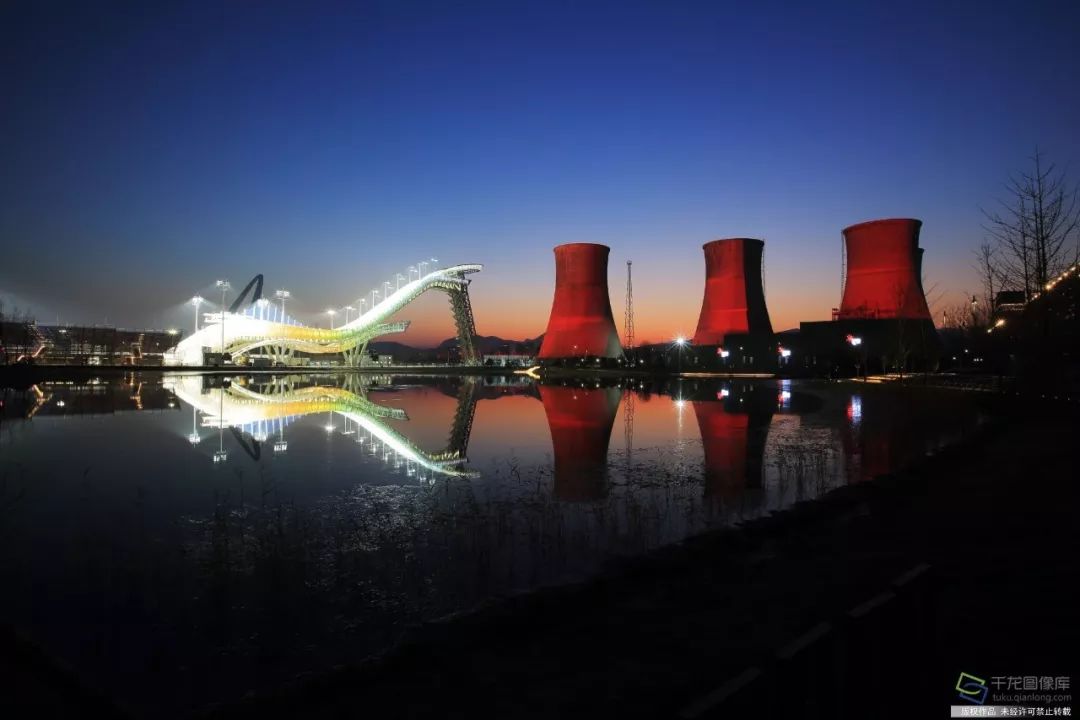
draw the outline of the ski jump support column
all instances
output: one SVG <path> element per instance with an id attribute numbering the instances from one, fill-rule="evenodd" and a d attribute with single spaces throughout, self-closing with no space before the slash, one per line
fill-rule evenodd
<path id="1" fill-rule="evenodd" d="M 554 250 L 556 261 L 555 293 L 549 320 L 539 355 L 540 359 L 583 357 L 616 358 L 623 355 L 609 300 L 607 277 L 607 265 L 610 249 L 605 245 L 586 243 L 573 243 L 557 246 Z"/>
<path id="2" fill-rule="evenodd" d="M 771 336 L 772 328 L 765 302 L 762 280 L 763 241 L 749 238 L 731 238 L 712 241 L 703 245 L 706 264 L 706 285 L 697 327 L 693 340 L 694 345 L 703 346 L 722 345 L 727 334 L 741 334 Z"/>
<path id="3" fill-rule="evenodd" d="M 843 230 L 846 255 L 846 274 L 842 300 L 838 315 L 838 319 L 856 319 L 893 318 L 931 321 L 931 317 L 921 282 L 922 249 L 918 247 L 919 234 L 922 222 L 916 219 L 883 219 L 856 224 Z"/>

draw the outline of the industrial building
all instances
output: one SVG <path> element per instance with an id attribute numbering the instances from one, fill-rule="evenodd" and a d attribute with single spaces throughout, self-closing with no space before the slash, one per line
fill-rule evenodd
<path id="1" fill-rule="evenodd" d="M 899 218 L 863 222 L 844 229 L 844 280 L 840 308 L 834 309 L 832 321 L 800 323 L 800 336 L 792 341 L 797 347 L 796 367 L 817 373 L 847 372 L 851 367 L 860 372 L 933 368 L 940 353 L 940 342 L 929 311 L 921 278 L 923 249 L 919 247 L 920 219 Z"/>
<path id="2" fill-rule="evenodd" d="M 39 325 L 34 322 L 21 322 L 3 321 L 0 325 L 0 364 L 28 363 L 62 365 L 124 365 L 161 366 L 166 350 L 176 344 L 182 333 L 176 330 L 131 330 L 99 326 L 57 325 Z"/>

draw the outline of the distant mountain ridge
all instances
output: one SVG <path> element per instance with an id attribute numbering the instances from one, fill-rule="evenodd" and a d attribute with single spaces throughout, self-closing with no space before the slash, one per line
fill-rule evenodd
<path id="1" fill-rule="evenodd" d="M 370 343 L 368 347 L 369 351 L 381 354 L 389 354 L 399 359 L 409 361 L 435 361 L 447 359 L 447 353 L 457 347 L 458 341 L 455 336 L 441 342 L 433 348 L 418 348 L 395 341 L 378 341 Z M 512 340 L 494 336 L 477 336 L 476 340 L 478 350 L 481 355 L 506 353 L 535 355 L 539 350 L 543 337 L 521 340 Z"/>

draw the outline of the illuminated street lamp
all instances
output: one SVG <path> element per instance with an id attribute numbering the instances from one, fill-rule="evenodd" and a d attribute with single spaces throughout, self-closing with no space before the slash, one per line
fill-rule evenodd
<path id="1" fill-rule="evenodd" d="M 225 319 L 227 291 L 232 287 L 228 280 L 216 280 L 216 287 L 220 288 L 222 293 L 221 316 L 221 344 L 220 348 L 221 358 L 220 362 L 224 366 L 225 338 Z"/>
<path id="2" fill-rule="evenodd" d="M 429 259 L 431 261 L 433 270 L 438 270 L 438 259 L 434 257 L 433 257 Z"/>
<path id="3" fill-rule="evenodd" d="M 861 337 L 855 336 L 850 334 L 846 336 L 846 342 L 854 348 L 860 348 L 863 342 Z M 867 374 L 866 361 L 867 363 L 865 348 L 862 348 L 861 359 L 861 366 L 864 382 L 866 379 Z"/>
<path id="4" fill-rule="evenodd" d="M 674 343 L 678 349 L 678 372 L 681 373 L 682 357 L 683 348 L 688 344 L 688 340 L 681 336 L 675 338 Z"/>
<path id="5" fill-rule="evenodd" d="M 405 279 L 404 276 L 397 272 L 396 276 L 397 286 L 397 290 L 400 290 L 401 285 L 401 281 Z"/>
<path id="6" fill-rule="evenodd" d="M 326 309 L 326 313 L 330 318 L 330 329 L 334 329 L 333 320 L 335 315 L 337 311 L 333 309 Z"/>
<path id="7" fill-rule="evenodd" d="M 362 298 L 358 300 L 360 304 L 360 311 L 361 315 L 364 314 L 365 310 L 366 303 L 366 299 Z"/>
<path id="8" fill-rule="evenodd" d="M 291 293 L 287 290 L 283 289 L 279 289 L 275 291 L 275 297 L 281 301 L 281 308 L 282 322 L 285 322 L 285 301 L 291 297 Z"/>
<path id="9" fill-rule="evenodd" d="M 423 276 L 425 274 L 425 270 L 428 264 L 427 262 L 422 261 L 417 264 L 418 272 L 418 278 Z"/>
<path id="10" fill-rule="evenodd" d="M 190 302 L 194 308 L 194 331 L 198 332 L 198 324 L 199 306 L 206 300 L 197 294 L 190 299 Z"/>
<path id="11" fill-rule="evenodd" d="M 388 281 L 384 281 L 383 284 L 384 300 L 388 299 L 390 294 L 390 290 L 393 284 Z"/>
<path id="12" fill-rule="evenodd" d="M 345 311 L 345 324 L 348 324 L 349 320 L 349 311 L 355 311 L 355 307 L 347 305 L 343 308 Z"/>
<path id="13" fill-rule="evenodd" d="M 417 273 L 417 279 L 419 279 L 419 274 L 417 270 L 416 266 L 409 266 L 408 269 L 408 274 L 410 282 L 412 281 L 412 276 L 414 272 Z"/>
<path id="14" fill-rule="evenodd" d="M 374 309 L 377 303 L 377 299 L 379 292 L 376 288 L 371 291 L 372 297 L 372 308 Z"/>

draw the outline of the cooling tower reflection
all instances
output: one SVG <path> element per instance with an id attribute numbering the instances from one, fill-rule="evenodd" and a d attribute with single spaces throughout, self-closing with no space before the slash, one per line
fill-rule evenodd
<path id="1" fill-rule="evenodd" d="M 539 389 L 551 435 L 554 463 L 554 494 L 557 499 L 569 501 L 594 500 L 605 496 L 608 473 L 608 451 L 612 427 L 619 404 L 620 392 L 617 387 L 565 387 L 557 385 L 541 385 Z"/>

